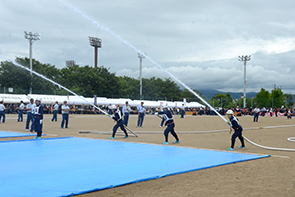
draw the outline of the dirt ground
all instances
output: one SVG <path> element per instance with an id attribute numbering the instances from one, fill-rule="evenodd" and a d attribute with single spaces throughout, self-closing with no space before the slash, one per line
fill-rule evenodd
<path id="1" fill-rule="evenodd" d="M 295 196 L 295 152 L 279 151 L 268 150 L 257 147 L 246 142 L 246 149 L 237 149 L 240 144 L 238 139 L 235 148 L 236 152 L 260 154 L 268 154 L 272 157 L 227 165 L 181 174 L 143 182 L 123 186 L 85 194 L 78 196 L 85 197 L 107 196 L 111 197 L 160 196 L 166 197 L 171 196 L 227 196 L 291 196 Z M 181 120 L 179 116 L 175 116 L 176 132 L 178 132 L 181 143 L 176 145 L 170 143 L 168 146 L 177 146 L 226 151 L 230 144 L 229 126 L 218 116 L 187 116 Z M 253 123 L 253 116 L 238 117 L 241 124 L 245 129 L 243 133 L 247 138 L 257 143 L 265 146 L 274 147 L 295 149 L 295 143 L 286 140 L 290 137 L 295 137 L 295 119 L 288 120 L 286 117 L 259 117 L 259 123 Z M 43 133 L 47 134 L 46 138 L 51 137 L 73 136 L 77 137 L 108 140 L 114 123 L 109 117 L 102 115 L 70 115 L 69 129 L 60 129 L 61 115 L 58 115 L 58 121 L 50 123 L 51 115 L 45 115 L 43 129 Z M 137 116 L 131 114 L 128 127 L 138 134 L 139 138 L 133 137 L 124 140 L 121 130 L 118 132 L 115 140 L 141 143 L 162 144 L 164 140 L 163 132 L 164 128 L 159 127 L 161 119 L 155 116 L 149 115 L 145 116 L 143 128 L 136 128 Z M 0 130 L 7 131 L 12 131 L 25 132 L 25 122 L 16 122 L 17 115 L 6 115 L 7 120 L 5 124 L 0 123 Z M 90 131 L 109 132 L 109 134 L 100 134 L 94 133 L 82 134 L 78 131 Z M 8 140 L 30 139 L 33 137 L 27 137 L 23 138 L 2 138 L 1 141 Z M 196 133 L 201 131 L 221 131 L 213 133 Z M 168 142 L 172 142 L 174 139 L 170 134 Z M 269 126 L 279 126 L 272 128 L 265 128 Z M 287 125 L 294 125 L 291 127 L 284 127 Z"/>

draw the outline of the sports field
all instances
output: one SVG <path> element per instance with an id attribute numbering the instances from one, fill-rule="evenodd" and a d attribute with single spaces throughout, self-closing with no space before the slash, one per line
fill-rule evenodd
<path id="1" fill-rule="evenodd" d="M 236 152 L 260 154 L 266 155 L 270 154 L 271 157 L 216 167 L 162 178 L 118 187 L 81 195 L 79 195 L 85 197 L 104 196 L 217 196 L 294 196 L 295 190 L 295 152 L 275 151 L 263 149 L 252 145 L 246 142 L 246 149 L 237 149 L 240 143 L 237 139 L 235 150 Z M 202 149 L 219 150 L 225 151 L 230 145 L 230 139 L 229 128 L 221 118 L 216 116 L 187 116 L 183 119 L 175 116 L 176 131 L 180 138 L 180 144 L 172 145 L 173 137 L 169 136 L 169 146 L 175 146 L 190 147 Z M 253 117 L 247 116 L 245 117 L 239 117 L 240 122 L 244 129 L 244 135 L 251 140 L 264 146 L 295 149 L 295 143 L 286 140 L 290 137 L 295 137 L 295 119 L 288 120 L 284 117 L 259 117 L 259 123 L 253 123 Z M 111 135 L 111 131 L 114 124 L 113 120 L 104 115 L 70 115 L 69 129 L 60 129 L 61 116 L 58 114 L 58 122 L 50 123 L 51 115 L 45 115 L 43 131 L 48 135 L 43 138 L 73 136 L 78 137 L 108 140 Z M 138 134 L 139 138 L 133 137 L 131 133 L 129 139 L 123 139 L 122 131 L 118 131 L 115 141 L 124 141 L 140 143 L 162 144 L 164 140 L 163 132 L 164 128 L 159 127 L 161 119 L 155 116 L 149 115 L 145 116 L 143 128 L 136 128 L 137 116 L 131 114 L 128 127 Z M 2 131 L 12 131 L 25 132 L 25 122 L 16 122 L 17 115 L 7 115 L 6 123 L 0 125 Z M 110 132 L 107 134 L 102 134 L 94 133 L 82 134 L 78 131 Z M 30 139 L 33 137 L 24 137 L 20 138 L 4 138 L 0 140 L 9 140 Z M 294 127 L 286 127 L 286 125 L 294 125 Z M 265 128 L 269 126 L 277 126 L 273 128 Z M 207 133 L 198 133 L 198 132 L 208 131 Z M 217 131 L 213 133 L 209 131 Z"/>

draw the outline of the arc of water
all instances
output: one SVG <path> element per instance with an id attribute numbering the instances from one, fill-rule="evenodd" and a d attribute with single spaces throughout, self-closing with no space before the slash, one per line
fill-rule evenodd
<path id="1" fill-rule="evenodd" d="M 153 60 L 144 53 L 139 50 L 134 46 L 129 43 L 120 36 L 116 34 L 108 28 L 103 26 L 96 21 L 92 19 L 81 11 L 69 3 L 63 0 L 57 0 L 64 4 L 75 12 L 81 15 L 84 19 L 88 20 L 103 30 L 106 31 L 134 50 L 143 56 L 152 63 L 165 72 L 184 87 L 197 97 L 204 103 L 212 110 L 229 125 L 231 124 L 219 113 L 208 103 L 200 96 L 185 84 L 160 65 Z M 248 142 L 253 144 L 262 148 L 270 148 L 272 147 L 267 147 L 256 144 L 249 140 L 250 139 L 245 138 Z M 288 150 L 286 149 L 281 149 L 273 148 L 276 150 Z"/>
<path id="2" fill-rule="evenodd" d="M 102 25 L 98 22 L 87 15 L 77 8 L 71 4 L 63 0 L 58 0 L 76 13 L 80 15 L 86 20 L 87 20 L 96 25 L 101 29 L 109 33 L 117 39 L 119 40 L 143 56 L 153 64 L 155 65 L 163 71 L 165 72 L 176 81 L 179 83 L 193 94 L 198 98 L 212 110 L 228 124 L 230 123 L 219 113 L 208 103 L 200 96 L 185 84 L 160 65 L 157 63 L 144 53 L 131 44 L 129 43 L 125 40 L 119 35 L 115 33 L 108 28 Z"/>

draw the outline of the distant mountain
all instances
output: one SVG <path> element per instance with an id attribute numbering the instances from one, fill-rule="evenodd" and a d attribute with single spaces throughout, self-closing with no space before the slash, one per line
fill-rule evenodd
<path id="1" fill-rule="evenodd" d="M 221 93 L 223 94 L 230 93 L 232 98 L 234 99 L 238 99 L 242 97 L 240 96 L 243 96 L 243 91 L 242 93 L 230 92 L 222 92 L 217 90 L 211 89 L 199 89 L 201 90 L 196 89 L 203 94 L 201 95 L 204 96 L 206 100 L 209 99 L 210 99 L 216 95 L 214 94 Z M 247 92 L 246 95 L 248 98 L 252 98 L 256 96 L 257 92 Z"/>

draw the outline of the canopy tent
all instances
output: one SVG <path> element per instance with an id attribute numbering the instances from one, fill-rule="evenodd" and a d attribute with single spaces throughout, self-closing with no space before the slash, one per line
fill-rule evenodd
<path id="1" fill-rule="evenodd" d="M 200 107 L 204 108 L 207 106 L 203 105 L 199 104 L 201 103 L 195 102 L 189 102 L 191 103 L 187 103 L 186 106 L 186 107 L 193 108 L 199 108 Z"/>
<path id="2" fill-rule="evenodd" d="M 0 100 L 4 102 L 5 103 L 12 103 L 17 104 L 15 103 L 20 103 L 20 101 L 23 101 L 24 103 L 28 103 L 30 98 L 27 95 L 23 94 L 20 95 L 16 94 L 0 94 Z"/>
<path id="3" fill-rule="evenodd" d="M 141 104 L 141 102 L 144 102 L 144 106 L 147 107 L 159 107 L 160 104 L 156 101 L 141 100 L 134 100 L 133 102 L 133 106 L 137 106 Z"/>
<path id="4" fill-rule="evenodd" d="M 32 97 L 35 101 L 36 98 L 42 99 L 42 104 L 52 104 L 56 102 L 56 101 L 60 104 L 61 104 L 65 101 L 67 101 L 69 105 L 75 104 L 76 105 L 85 105 L 94 104 L 95 102 L 95 97 L 91 98 L 90 97 L 86 98 L 82 96 L 68 96 L 54 95 L 50 95 L 28 94 L 29 95 L 21 94 L 0 94 L 0 100 L 3 100 L 5 104 L 6 103 L 13 103 L 15 104 L 20 102 L 21 100 L 25 103 L 29 103 L 29 101 Z M 143 102 L 145 107 L 158 107 L 161 105 L 167 105 L 172 108 L 181 107 L 184 102 L 180 101 L 173 101 L 175 102 L 168 101 L 158 100 L 160 101 L 138 100 L 132 100 L 128 98 L 118 98 L 116 99 L 112 98 L 100 97 L 96 97 L 96 104 L 99 105 L 107 105 L 111 104 L 123 106 L 127 100 L 130 106 L 135 107 L 139 105 Z M 205 108 L 205 106 L 197 102 L 187 102 L 186 101 L 185 106 L 191 108 L 196 108 L 201 107 Z"/>
<path id="5" fill-rule="evenodd" d="M 37 100 L 37 98 L 42 100 L 42 104 L 52 104 L 56 102 L 56 100 L 59 104 L 63 103 L 63 102 L 68 100 L 67 97 L 68 96 L 52 95 L 46 95 L 32 94 L 28 94 L 29 99 L 32 98 L 35 100 L 36 98 Z"/>

